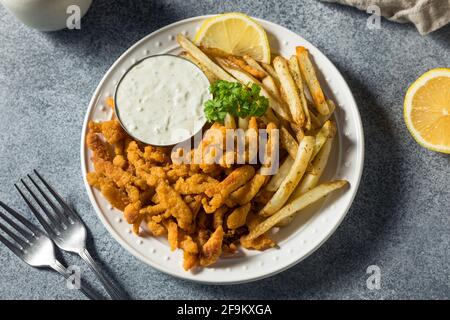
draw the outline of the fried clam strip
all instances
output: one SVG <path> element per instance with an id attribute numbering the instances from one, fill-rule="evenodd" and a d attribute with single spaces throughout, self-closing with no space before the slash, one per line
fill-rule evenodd
<path id="1" fill-rule="evenodd" d="M 264 217 L 271 216 L 283 206 L 303 176 L 307 168 L 314 149 L 314 144 L 315 138 L 307 135 L 302 141 L 298 149 L 297 154 L 291 169 L 272 198 L 260 212 L 259 214 Z"/>
<path id="2" fill-rule="evenodd" d="M 327 182 L 320 185 L 312 189 L 294 200 L 285 206 L 275 214 L 266 219 L 257 226 L 246 236 L 245 235 L 245 240 L 251 240 L 256 239 L 260 236 L 264 234 L 281 221 L 286 218 L 292 215 L 297 213 L 301 210 L 320 199 L 324 197 L 333 191 L 341 188 L 347 185 L 349 183 L 344 180 L 337 180 L 335 181 Z"/>
<path id="3" fill-rule="evenodd" d="M 260 81 L 255 78 L 246 72 L 237 68 L 230 64 L 227 60 L 220 58 L 216 58 L 216 59 L 220 66 L 228 72 L 241 83 L 246 86 L 248 85 L 255 84 L 261 87 L 260 94 L 268 99 L 269 103 L 269 107 L 277 114 L 282 118 L 290 122 L 291 118 L 288 110 L 286 110 L 284 104 L 272 96 L 265 88 Z"/>
<path id="4" fill-rule="evenodd" d="M 220 182 L 206 174 L 195 174 L 186 179 L 180 177 L 176 182 L 174 187 L 176 191 L 183 195 L 194 194 L 203 194 L 206 190 L 215 186 Z"/>
<path id="5" fill-rule="evenodd" d="M 245 248 L 251 250 L 265 250 L 273 247 L 277 244 L 264 233 L 254 239 L 250 239 L 246 236 L 242 236 L 240 239 L 240 244 Z M 247 224 L 250 232 L 260 224 L 263 220 L 263 218 L 255 214 L 250 213 L 247 217 Z"/>
<path id="6" fill-rule="evenodd" d="M 186 271 L 191 269 L 198 265 L 199 261 L 198 257 L 199 253 L 199 249 L 197 243 L 188 235 L 183 235 L 183 239 L 179 242 L 179 246 L 183 251 L 183 267 Z"/>
<path id="7" fill-rule="evenodd" d="M 314 103 L 314 105 L 319 114 L 324 115 L 328 115 L 330 112 L 328 105 L 318 79 L 312 63 L 310 59 L 308 50 L 305 47 L 299 46 L 296 49 L 296 53 L 300 67 L 301 73 L 310 92 Z"/>
<path id="8" fill-rule="evenodd" d="M 112 160 L 112 155 L 111 151 L 106 144 L 95 132 L 91 131 L 87 134 L 86 138 L 86 142 L 89 149 L 93 152 L 93 156 L 92 159 L 95 164 L 96 159 Z"/>
<path id="9" fill-rule="evenodd" d="M 167 238 L 170 248 L 171 251 L 177 250 L 178 246 L 178 241 L 179 235 L 178 230 L 178 226 L 176 222 L 172 220 L 168 219 L 163 222 L 163 224 L 167 230 Z"/>
<path id="10" fill-rule="evenodd" d="M 207 241 L 202 247 L 200 258 L 200 266 L 208 266 L 216 262 L 220 256 L 222 252 L 222 245 L 224 234 L 223 227 L 219 226 Z"/>
<path id="11" fill-rule="evenodd" d="M 159 201 L 163 205 L 167 208 L 166 212 L 175 218 L 180 228 L 188 232 L 192 231 L 193 225 L 193 215 L 189 207 L 183 200 L 180 194 L 176 191 L 168 184 L 163 180 L 159 182 L 159 183 L 156 189 Z"/>
<path id="12" fill-rule="evenodd" d="M 129 203 L 129 198 L 127 194 L 124 189 L 118 188 L 114 182 L 110 179 L 102 174 L 95 172 L 91 172 L 87 174 L 87 180 L 90 186 L 92 186 L 98 189 L 108 201 L 112 206 L 120 210 L 124 210 Z"/>
<path id="13" fill-rule="evenodd" d="M 225 206 L 223 206 L 219 208 L 213 213 L 213 225 L 214 229 L 216 229 L 220 226 L 223 226 L 224 221 L 224 217 L 228 210 L 229 209 Z"/>
<path id="14" fill-rule="evenodd" d="M 236 82 L 236 79 L 235 79 L 225 71 L 217 65 L 204 53 L 189 40 L 181 34 L 177 34 L 177 40 L 181 47 L 186 51 L 205 67 L 213 73 L 219 79 L 231 82 Z"/>
<path id="15" fill-rule="evenodd" d="M 235 191 L 231 193 L 226 201 L 226 205 L 233 208 L 237 204 L 241 206 L 250 202 L 256 195 L 267 180 L 268 177 L 263 175 L 259 172 L 254 175 L 254 177 L 244 185 Z"/>
<path id="16" fill-rule="evenodd" d="M 98 123 L 91 121 L 89 123 L 89 131 L 96 133 L 101 133 L 105 139 L 109 144 L 117 144 L 127 136 L 120 124 L 119 121 L 114 119 L 115 120 L 106 121 Z"/>
<path id="17" fill-rule="evenodd" d="M 208 203 L 206 198 L 202 201 L 204 209 L 207 213 L 212 213 L 221 206 L 225 202 L 227 197 L 234 191 L 243 185 L 253 177 L 255 173 L 255 169 L 249 165 L 244 165 L 244 166 L 237 168 L 230 173 L 225 179 L 218 184 L 206 190 L 205 193 L 208 197 L 212 198 Z"/>
<path id="18" fill-rule="evenodd" d="M 290 73 L 287 61 L 282 56 L 277 56 L 274 60 L 273 64 L 281 83 L 281 87 L 286 95 L 286 101 L 289 107 L 294 123 L 303 126 L 305 122 L 305 115 L 303 110 L 302 103 L 300 99 L 296 85 Z"/>
<path id="19" fill-rule="evenodd" d="M 248 203 L 244 205 L 233 210 L 233 212 L 228 216 L 227 221 L 227 227 L 230 229 L 236 229 L 240 227 L 245 225 L 247 216 L 251 208 L 251 205 L 252 204 Z"/>

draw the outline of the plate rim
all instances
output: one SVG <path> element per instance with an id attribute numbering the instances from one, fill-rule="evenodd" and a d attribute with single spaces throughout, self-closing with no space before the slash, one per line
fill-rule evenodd
<path id="1" fill-rule="evenodd" d="M 89 200 L 97 216 L 110 234 L 123 248 L 145 264 L 159 271 L 179 279 L 191 281 L 197 283 L 212 285 L 225 285 L 247 283 L 270 277 L 280 273 L 292 267 L 307 258 L 325 243 L 335 232 L 347 215 L 359 190 L 361 180 L 364 167 L 365 155 L 365 144 L 363 127 L 358 105 L 350 88 L 347 82 L 339 70 L 329 58 L 320 50 L 305 38 L 297 33 L 282 25 L 263 19 L 255 17 L 250 17 L 256 21 L 277 27 L 281 27 L 290 31 L 303 39 L 310 46 L 320 52 L 325 60 L 333 67 L 336 75 L 348 91 L 350 93 L 349 98 L 354 106 L 355 117 L 357 126 L 355 130 L 361 145 L 357 154 L 359 157 L 356 179 L 356 183 L 354 183 L 354 191 L 341 216 L 330 230 L 308 253 L 288 264 L 271 272 L 261 275 L 239 280 L 230 280 L 222 279 L 219 281 L 210 281 L 193 277 L 187 277 L 177 274 L 157 263 L 150 262 L 138 251 L 121 238 L 105 218 L 95 199 L 92 189 L 87 180 L 87 172 L 85 151 L 86 145 L 86 136 L 89 119 L 95 105 L 98 100 L 102 87 L 114 67 L 130 52 L 148 39 L 156 34 L 189 22 L 201 19 L 206 19 L 216 14 L 210 14 L 191 17 L 174 22 L 156 30 L 145 36 L 126 49 L 114 62 L 105 73 L 98 84 L 89 102 L 83 122 L 81 133 L 80 153 L 81 171 L 84 183 Z"/>

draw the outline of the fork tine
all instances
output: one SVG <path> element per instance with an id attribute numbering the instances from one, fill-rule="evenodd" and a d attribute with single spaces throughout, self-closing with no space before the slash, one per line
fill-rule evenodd
<path id="1" fill-rule="evenodd" d="M 42 233 L 34 224 L 30 222 L 20 214 L 18 212 L 11 208 L 1 201 L 0 202 L 0 206 L 13 216 L 15 218 L 19 221 L 31 231 L 33 235 L 38 236 L 40 236 Z"/>
<path id="2" fill-rule="evenodd" d="M 50 206 L 59 218 L 63 220 L 63 222 L 67 222 L 69 221 L 67 216 L 58 208 L 56 206 L 52 200 L 50 199 L 49 198 L 41 188 L 34 180 L 31 176 L 32 175 L 27 174 L 27 178 L 28 177 L 39 192 Z"/>
<path id="3" fill-rule="evenodd" d="M 58 221 L 45 206 L 39 199 L 36 195 L 31 189 L 25 182 L 23 179 L 20 179 L 20 180 L 29 193 L 48 218 L 55 229 L 61 227 L 61 222 L 58 218 Z"/>
<path id="4" fill-rule="evenodd" d="M 31 232 L 26 230 L 22 227 L 20 226 L 0 211 L 0 217 L 7 223 L 20 233 L 23 237 L 25 237 L 28 242 L 34 241 L 33 240 L 33 236 L 34 238 L 35 234 Z"/>
<path id="5" fill-rule="evenodd" d="M 70 208 L 62 198 L 38 172 L 35 168 L 33 171 L 40 180 L 46 187 L 61 206 L 65 208 L 67 210 L 67 214 L 72 218 L 77 219 L 75 220 L 80 220 L 79 216 Z"/>
<path id="6" fill-rule="evenodd" d="M 56 234 L 52 227 L 47 223 L 43 217 L 38 211 L 31 203 L 26 197 L 16 184 L 15 183 L 15 187 L 32 212 L 38 220 L 42 226 L 49 235 L 56 236 Z"/>
<path id="7" fill-rule="evenodd" d="M 1 222 L 0 225 L 0 229 L 4 232 L 14 240 L 16 241 L 16 242 L 20 247 L 18 248 L 23 249 L 28 246 L 27 242 L 13 232 L 4 225 Z"/>
<path id="8" fill-rule="evenodd" d="M 19 249 L 16 245 L 12 243 L 0 234 L 0 242 L 1 242 L 6 246 L 15 254 L 20 257 L 22 257 L 22 253 L 21 249 Z"/>

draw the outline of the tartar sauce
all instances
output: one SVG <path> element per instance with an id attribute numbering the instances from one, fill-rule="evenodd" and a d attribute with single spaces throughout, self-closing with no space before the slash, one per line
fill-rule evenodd
<path id="1" fill-rule="evenodd" d="M 177 56 L 165 55 L 147 57 L 139 62 L 128 71 L 120 81 L 116 90 L 116 112 L 120 121 L 128 133 L 135 138 L 147 144 L 160 145 L 172 145 L 184 141 L 200 131 L 206 121 L 202 106 L 210 97 L 208 80 L 201 70 L 191 62 Z"/>

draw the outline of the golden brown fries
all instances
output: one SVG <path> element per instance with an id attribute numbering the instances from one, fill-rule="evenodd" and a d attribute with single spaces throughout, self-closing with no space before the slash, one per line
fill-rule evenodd
<path id="1" fill-rule="evenodd" d="M 314 149 L 314 144 L 315 138 L 307 135 L 301 142 L 298 148 L 297 154 L 293 164 L 287 175 L 274 195 L 261 211 L 259 213 L 261 216 L 266 217 L 272 215 L 283 206 L 301 179 L 307 168 Z"/>
<path id="2" fill-rule="evenodd" d="M 316 75 L 314 68 L 310 59 L 308 50 L 305 47 L 299 46 L 295 48 L 296 50 L 297 57 L 299 62 L 302 75 L 308 87 L 312 97 L 315 106 L 319 114 L 328 115 L 330 111 L 321 87 Z"/>
<path id="3" fill-rule="evenodd" d="M 262 67 L 257 60 L 256 60 L 252 57 L 248 55 L 244 55 L 243 58 L 248 65 L 261 72 L 264 74 L 263 77 L 268 76 L 268 73 Z"/>
<path id="4" fill-rule="evenodd" d="M 301 102 L 296 85 L 289 71 L 288 63 L 285 59 L 278 55 L 274 60 L 274 67 L 280 80 L 281 86 L 286 96 L 286 101 L 289 107 L 293 122 L 303 127 L 305 120 L 305 116 Z"/>
<path id="5" fill-rule="evenodd" d="M 265 190 L 272 192 L 276 192 L 285 178 L 288 174 L 291 168 L 294 163 L 294 159 L 289 156 L 288 155 L 282 164 L 279 168 L 275 175 L 273 175 L 268 183 L 265 188 Z"/>
<path id="6" fill-rule="evenodd" d="M 294 80 L 297 86 L 298 92 L 303 110 L 306 119 L 305 128 L 307 130 L 311 129 L 311 120 L 309 112 L 308 104 L 306 100 L 303 82 L 297 57 L 294 55 L 289 59 L 288 66 L 289 64 L 289 69 Z"/>
<path id="7" fill-rule="evenodd" d="M 337 181 L 327 182 L 320 185 L 307 192 L 285 206 L 280 210 L 276 213 L 265 220 L 255 227 L 246 237 L 247 240 L 253 240 L 264 234 L 281 221 L 286 218 L 297 213 L 301 210 L 320 199 L 324 197 L 333 191 L 343 187 L 349 183 L 344 180 L 335 180 Z"/>
<path id="8" fill-rule="evenodd" d="M 213 73 L 217 78 L 231 82 L 236 82 L 236 80 L 221 68 L 218 66 L 205 54 L 189 40 L 182 35 L 180 33 L 177 37 L 177 40 L 181 47 L 186 51 L 193 57 L 202 65 Z"/>

